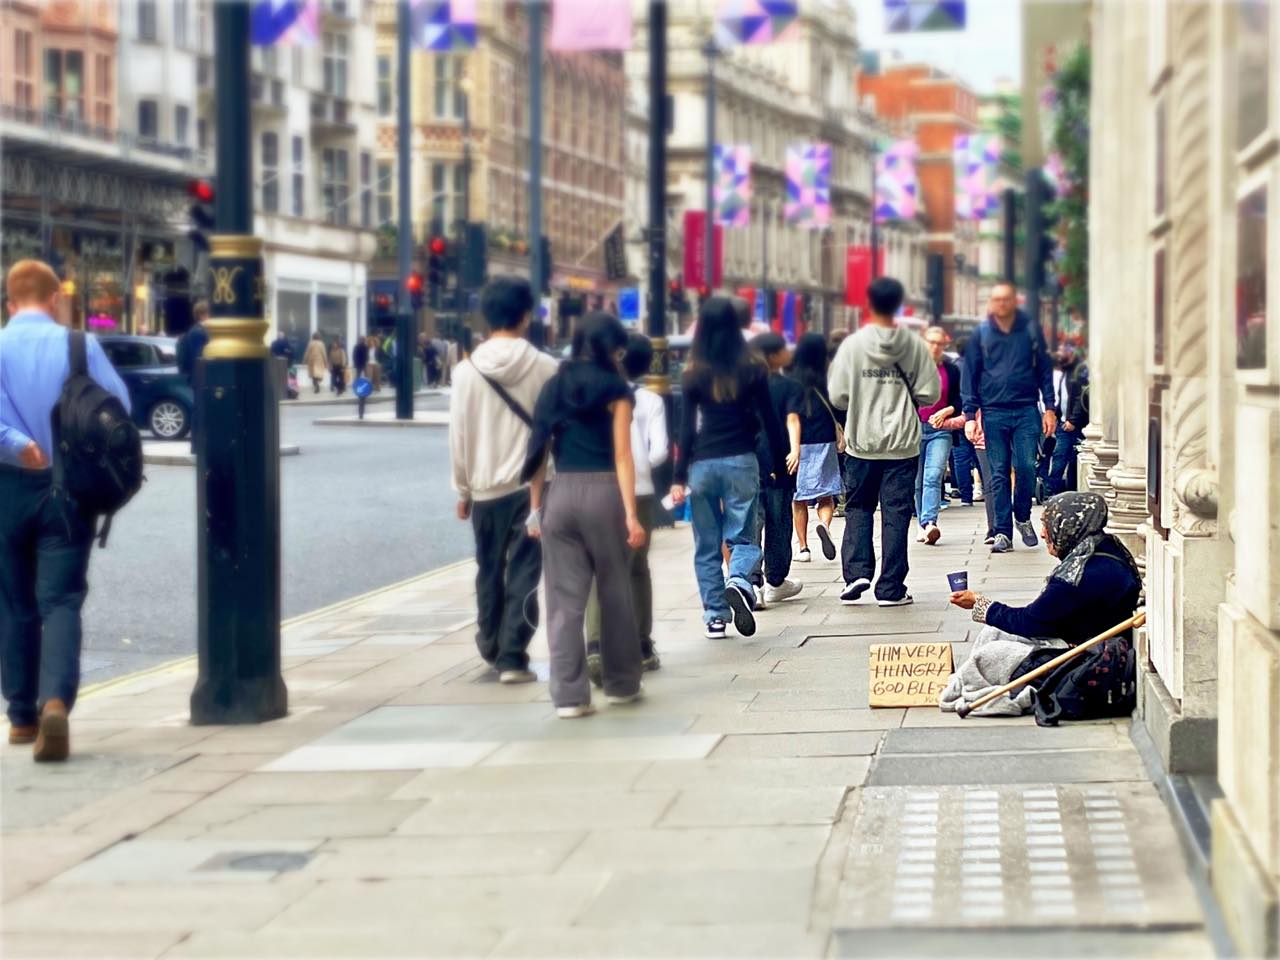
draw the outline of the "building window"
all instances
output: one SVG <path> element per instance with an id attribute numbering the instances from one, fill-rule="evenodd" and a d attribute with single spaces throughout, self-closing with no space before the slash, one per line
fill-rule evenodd
<path id="1" fill-rule="evenodd" d="M 138 102 L 138 128 L 137 132 L 140 139 L 153 141 L 157 139 L 159 134 L 158 127 L 158 107 L 156 101 L 144 99 Z"/>
<path id="2" fill-rule="evenodd" d="M 208 122 L 203 118 L 197 119 L 197 147 L 200 151 L 204 151 L 208 149 Z"/>
<path id="3" fill-rule="evenodd" d="M 187 146 L 189 137 L 189 125 L 190 111 L 188 106 L 178 104 L 175 108 L 174 121 L 174 137 L 175 143 L 181 146 Z"/>
<path id="4" fill-rule="evenodd" d="M 1166 305 L 1165 287 L 1166 283 L 1166 250 L 1162 247 L 1155 251 L 1153 271 L 1152 303 L 1153 317 L 1153 364 L 1159 368 L 1165 363 Z"/>
<path id="5" fill-rule="evenodd" d="M 377 165 L 376 190 L 377 202 L 377 221 L 379 225 L 393 222 L 393 213 L 394 197 L 393 190 L 394 168 L 390 161 L 379 161 Z"/>
<path id="6" fill-rule="evenodd" d="M 361 225 L 367 228 L 371 226 L 372 214 L 372 156 L 367 152 L 361 152 L 360 157 L 361 214 Z"/>
<path id="7" fill-rule="evenodd" d="M 295 217 L 302 217 L 305 213 L 305 155 L 303 138 L 295 135 L 292 139 L 292 212 Z"/>
<path id="8" fill-rule="evenodd" d="M 304 81 L 304 70 L 303 51 L 300 46 L 294 46 L 291 51 L 291 73 L 292 83 L 296 86 L 302 86 Z"/>
<path id="9" fill-rule="evenodd" d="M 138 0 L 138 37 L 141 42 L 156 42 L 158 38 L 157 7 L 155 0 Z"/>
<path id="10" fill-rule="evenodd" d="M 95 57 L 95 82 L 93 94 L 94 104 L 94 122 L 97 127 L 108 130 L 112 124 L 112 113 L 114 98 L 114 86 L 112 82 L 112 58 L 108 55 L 98 53 Z"/>
<path id="11" fill-rule="evenodd" d="M 77 123 L 84 119 L 84 77 L 83 54 L 78 51 L 64 51 L 56 49 L 45 49 L 45 112 Z"/>
<path id="12" fill-rule="evenodd" d="M 29 31 L 16 30 L 14 34 L 14 68 L 15 78 L 14 83 L 15 105 L 18 109 L 28 111 L 33 110 L 35 98 L 34 85 L 33 34 Z"/>
<path id="13" fill-rule="evenodd" d="M 1266 368 L 1267 312 L 1266 266 L 1267 252 L 1267 190 L 1263 184 L 1239 201 L 1237 211 L 1236 318 L 1237 370 L 1257 370 Z"/>
<path id="14" fill-rule="evenodd" d="M 349 155 L 344 149 L 326 148 L 322 154 L 322 191 L 326 222 L 344 226 L 349 223 L 348 205 L 350 186 Z"/>
<path id="15" fill-rule="evenodd" d="M 1156 107 L 1154 137 L 1155 172 L 1154 181 L 1154 214 L 1157 222 L 1165 217 L 1167 202 L 1167 151 L 1166 147 L 1167 133 L 1166 100 L 1162 97 Z"/>
<path id="16" fill-rule="evenodd" d="M 434 92 L 434 114 L 437 119 L 459 119 L 463 116 L 465 96 L 462 82 L 465 62 L 462 56 L 435 55 Z"/>
<path id="17" fill-rule="evenodd" d="M 264 132 L 261 136 L 261 163 L 262 207 L 265 212 L 276 213 L 279 209 L 279 144 L 278 135 L 274 132 Z"/>
<path id="18" fill-rule="evenodd" d="M 393 80 L 390 56 L 380 55 L 377 59 L 377 107 L 378 115 L 384 117 L 392 115 L 393 96 L 392 89 Z"/>
<path id="19" fill-rule="evenodd" d="M 173 29 L 175 46 L 186 49 L 188 41 L 189 0 L 173 0 Z"/>
<path id="20" fill-rule="evenodd" d="M 323 88 L 325 93 L 342 98 L 347 97 L 348 45 L 348 38 L 346 34 L 325 33 L 324 37 L 323 72 Z"/>
<path id="21" fill-rule="evenodd" d="M 1249 146 L 1267 129 L 1269 112 L 1269 86 L 1273 68 L 1270 62 L 1270 0 L 1240 0 L 1236 5 L 1237 46 L 1235 64 L 1238 95 L 1237 104 L 1238 129 L 1237 148 L 1243 149 Z"/>

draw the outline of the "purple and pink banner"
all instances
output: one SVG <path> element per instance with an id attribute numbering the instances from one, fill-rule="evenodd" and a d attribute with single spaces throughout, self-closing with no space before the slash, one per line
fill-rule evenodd
<path id="1" fill-rule="evenodd" d="M 438 52 L 475 48 L 477 39 L 477 0 L 410 0 L 410 19 L 413 44 L 421 49 Z"/>
<path id="2" fill-rule="evenodd" d="M 911 220 L 916 217 L 919 206 L 919 185 L 916 171 L 917 145 L 913 139 L 903 139 L 893 143 L 877 156 L 875 178 L 875 215 L 877 222 L 893 220 Z"/>
<path id="3" fill-rule="evenodd" d="M 734 228 L 747 228 L 750 222 L 751 186 L 751 147 L 747 145 L 730 145 L 716 144 L 714 154 L 715 180 L 713 184 L 713 195 L 715 210 L 715 223 Z"/>
<path id="4" fill-rule="evenodd" d="M 252 44 L 264 46 L 311 45 L 318 40 L 320 4 L 318 0 L 257 0 L 250 10 L 250 36 Z"/>
<path id="5" fill-rule="evenodd" d="M 953 146 L 953 155 L 955 186 L 955 215 L 958 220 L 981 220 L 995 213 L 1000 205 L 996 183 L 1001 151 L 1000 136 L 989 133 L 956 135 Z"/>
<path id="6" fill-rule="evenodd" d="M 630 0 L 553 0 L 549 49 L 556 52 L 625 51 L 630 49 L 632 38 L 632 9 Z"/>
<path id="7" fill-rule="evenodd" d="M 786 166 L 785 170 L 787 197 L 784 208 L 785 221 L 788 225 L 806 229 L 823 229 L 831 224 L 830 182 L 831 146 L 823 143 L 801 143 L 789 145 L 786 152 Z"/>
<path id="8" fill-rule="evenodd" d="M 715 43 L 723 48 L 744 44 L 766 44 L 781 40 L 798 18 L 798 0 L 717 0 L 715 18 Z"/>

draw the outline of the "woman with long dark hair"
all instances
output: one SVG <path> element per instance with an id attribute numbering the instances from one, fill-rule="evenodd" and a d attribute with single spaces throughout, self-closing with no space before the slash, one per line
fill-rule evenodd
<path id="1" fill-rule="evenodd" d="M 638 517 L 635 470 L 631 446 L 632 395 L 619 366 L 627 345 L 627 333 L 615 316 L 595 311 L 581 322 L 573 338 L 571 358 L 544 387 L 537 402 L 523 477 L 532 481 L 531 533 L 543 540 L 550 652 L 550 691 L 559 716 L 568 720 L 593 713 L 584 639 L 584 616 L 593 580 L 598 586 L 600 605 L 611 613 L 601 626 L 600 649 L 604 691 L 610 704 L 630 703 L 640 698 L 641 650 L 633 612 L 629 551 L 643 545 L 646 535 Z M 557 472 L 543 508 L 546 455 L 550 448 Z"/>
<path id="2" fill-rule="evenodd" d="M 756 434 L 763 428 L 767 436 L 776 473 L 786 472 L 787 443 L 768 392 L 768 368 L 750 355 L 732 300 L 713 296 L 702 306 L 692 346 L 691 360 L 683 375 L 683 416 L 671 498 L 678 505 L 690 498 L 695 548 L 694 564 L 703 606 L 707 637 L 725 637 L 727 620 L 732 616 L 738 632 L 746 637 L 755 633 L 755 593 L 750 577 L 761 553 L 755 537 L 755 513 L 760 481 L 755 449 Z M 728 582 L 722 568 L 722 544 L 728 548 Z"/>
<path id="3" fill-rule="evenodd" d="M 828 348 L 825 339 L 817 333 L 806 333 L 797 343 L 791 372 L 804 394 L 800 405 L 801 432 L 800 460 L 793 504 L 793 521 L 800 548 L 798 558 L 804 562 L 811 557 L 808 542 L 809 506 L 815 506 L 819 519 L 816 530 L 826 560 L 835 560 L 836 550 L 830 531 L 836 499 L 842 491 L 837 448 L 837 429 L 839 421 L 827 393 Z"/>

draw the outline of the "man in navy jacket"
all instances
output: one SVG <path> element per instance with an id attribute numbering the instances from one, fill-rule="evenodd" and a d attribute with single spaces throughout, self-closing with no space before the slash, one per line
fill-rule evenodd
<path id="1" fill-rule="evenodd" d="M 1035 458 L 1039 435 L 1054 436 L 1059 416 L 1053 386 L 1053 367 L 1041 328 L 1016 307 L 1016 291 L 1012 283 L 1003 280 L 992 288 L 989 314 L 971 338 L 964 357 L 962 387 L 966 435 L 972 442 L 976 429 L 975 416 L 980 409 L 991 471 L 991 490 L 985 493 L 994 502 L 995 538 L 992 553 L 1011 551 L 1014 520 L 1025 545 L 1032 548 L 1039 542 L 1029 519 L 1036 477 Z M 1016 475 L 1016 487 L 1010 500 L 1010 469 Z M 1043 416 L 1038 405 L 1043 400 Z"/>

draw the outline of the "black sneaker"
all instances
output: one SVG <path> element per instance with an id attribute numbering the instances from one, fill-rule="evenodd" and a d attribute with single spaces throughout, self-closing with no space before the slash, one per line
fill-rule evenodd
<path id="1" fill-rule="evenodd" d="M 597 652 L 592 652 L 587 654 L 587 661 L 586 665 L 588 677 L 591 684 L 598 688 L 602 688 L 603 684 L 603 668 L 601 655 Z"/>
<path id="2" fill-rule="evenodd" d="M 880 607 L 890 607 L 910 605 L 914 603 L 911 594 L 905 594 L 897 599 L 889 600 L 880 598 L 877 602 Z"/>
<path id="3" fill-rule="evenodd" d="M 705 634 L 708 639 L 725 639 L 727 632 L 727 628 L 726 623 L 723 619 L 715 618 L 706 625 L 706 632 Z"/>
<path id="4" fill-rule="evenodd" d="M 860 578 L 846 585 L 840 596 L 841 603 L 845 605 L 851 605 L 857 602 L 864 592 L 870 588 L 871 584 L 870 580 L 866 578 Z"/>
<path id="5" fill-rule="evenodd" d="M 823 556 L 829 561 L 836 559 L 836 549 L 826 525 L 822 523 L 818 523 L 816 527 L 816 533 L 820 540 Z"/>
<path id="6" fill-rule="evenodd" d="M 756 624 L 753 612 L 754 604 L 754 597 L 750 596 L 741 588 L 732 584 L 724 590 L 724 598 L 733 611 L 735 628 L 741 636 L 749 637 L 755 634 Z"/>
<path id="7" fill-rule="evenodd" d="M 1033 547 L 1037 546 L 1039 541 L 1032 524 L 1030 520 L 1016 523 L 1016 527 L 1022 538 L 1024 545 L 1028 547 Z"/>

